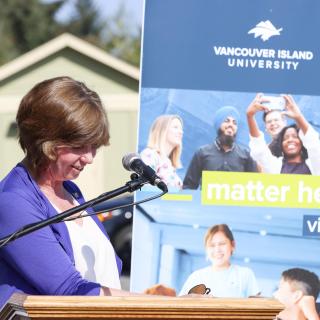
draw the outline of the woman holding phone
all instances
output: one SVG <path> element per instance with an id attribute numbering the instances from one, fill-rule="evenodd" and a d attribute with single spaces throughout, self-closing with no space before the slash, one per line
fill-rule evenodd
<path id="1" fill-rule="evenodd" d="M 265 112 L 270 111 L 270 107 L 266 104 L 267 101 L 262 94 L 258 94 L 249 106 L 247 110 L 247 118 L 250 135 L 250 142 L 249 144 L 251 157 L 260 164 L 264 173 L 310 174 L 320 175 L 320 144 L 319 135 L 305 118 L 291 95 L 282 95 L 285 102 L 285 108 L 282 114 L 294 120 L 295 124 L 285 126 L 278 135 L 276 143 L 278 144 L 279 154 L 273 155 L 267 145 L 263 134 L 260 130 L 255 119 L 255 114 L 260 111 Z"/>

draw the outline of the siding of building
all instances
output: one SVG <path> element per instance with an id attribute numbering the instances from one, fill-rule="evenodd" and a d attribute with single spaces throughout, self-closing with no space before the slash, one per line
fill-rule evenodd
<path id="1" fill-rule="evenodd" d="M 0 179 L 2 179 L 13 166 L 22 159 L 23 155 L 15 135 L 16 131 L 14 127 L 15 116 L 21 99 L 36 83 L 46 79 L 58 76 L 69 76 L 84 83 L 99 94 L 107 111 L 111 129 L 111 145 L 100 149 L 93 164 L 89 166 L 75 182 L 79 185 L 88 199 L 95 197 L 105 192 L 123 185 L 129 178 L 129 173 L 124 170 L 121 163 L 122 157 L 125 153 L 136 150 L 138 98 L 139 78 L 135 75 L 139 74 L 137 69 L 113 58 L 100 50 L 70 35 L 59 36 L 60 50 L 55 47 L 55 39 L 45 45 L 46 54 L 40 58 L 35 57 L 37 53 L 41 55 L 41 50 L 35 49 L 35 53 L 31 52 L 4 66 L 0 68 L 0 144 L 2 150 L 0 154 Z M 75 42 L 76 46 L 68 46 L 70 39 Z M 108 64 L 103 60 L 112 61 Z M 85 54 L 89 49 L 90 55 Z M 26 60 L 31 58 L 32 63 Z M 61 41 L 66 41 L 64 46 Z"/>

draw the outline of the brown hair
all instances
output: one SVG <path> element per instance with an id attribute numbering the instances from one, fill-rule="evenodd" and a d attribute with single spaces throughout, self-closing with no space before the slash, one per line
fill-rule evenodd
<path id="1" fill-rule="evenodd" d="M 56 159 L 55 148 L 60 145 L 66 145 L 72 147 L 79 147 L 89 145 L 93 145 L 98 148 L 102 145 L 108 145 L 110 137 L 109 132 L 109 126 L 107 116 L 100 99 L 97 93 L 87 88 L 84 83 L 76 81 L 69 77 L 58 77 L 43 81 L 35 85 L 23 98 L 20 104 L 16 118 L 19 135 L 19 142 L 26 155 L 31 170 L 36 175 L 52 161 Z"/>
<path id="2" fill-rule="evenodd" d="M 234 238 L 232 233 L 228 225 L 224 224 L 217 224 L 219 225 L 215 225 L 208 229 L 205 235 L 204 242 L 205 246 L 207 246 L 207 244 L 215 234 L 219 232 L 223 232 L 226 237 L 232 242 L 230 243 L 234 243 Z"/>
<path id="3" fill-rule="evenodd" d="M 263 112 L 263 117 L 262 117 L 264 122 L 266 123 L 266 117 L 270 114 L 274 113 L 278 113 L 280 114 L 282 119 L 286 122 L 286 118 L 283 113 L 283 110 L 277 109 L 272 109 L 272 110 L 265 112 Z"/>
<path id="4" fill-rule="evenodd" d="M 182 119 L 177 115 L 162 115 L 157 117 L 153 123 L 150 130 L 149 134 L 148 143 L 148 147 L 155 150 L 161 154 L 164 154 L 165 146 L 167 142 L 166 139 L 168 130 L 172 121 L 177 118 L 183 125 Z M 181 168 L 181 162 L 180 158 L 182 150 L 181 144 L 174 147 L 174 148 L 169 156 L 169 160 L 170 159 L 174 168 Z"/>

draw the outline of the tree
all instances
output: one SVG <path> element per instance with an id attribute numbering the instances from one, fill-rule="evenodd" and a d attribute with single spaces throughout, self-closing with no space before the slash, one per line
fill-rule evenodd
<path id="1" fill-rule="evenodd" d="M 129 18 L 122 3 L 115 15 L 107 20 L 105 28 L 103 37 L 105 45 L 104 46 L 107 51 L 113 55 L 130 63 L 139 67 L 140 61 L 141 33 L 141 28 L 136 26 L 131 27 Z"/>
<path id="2" fill-rule="evenodd" d="M 54 37 L 61 32 L 59 24 L 55 21 L 54 16 L 66 0 L 59 0 L 52 3 L 43 3 L 38 0 L 1 0 L 0 23 L 0 36 L 1 40 L 0 55 L 0 63 L 3 63 L 36 47 Z"/>
<path id="3" fill-rule="evenodd" d="M 130 26 L 130 16 L 126 13 L 123 2 L 115 15 L 106 19 L 102 19 L 101 14 L 94 4 L 94 0 L 76 0 L 74 7 L 74 11 L 70 19 L 64 22 L 57 21 L 55 17 L 59 9 L 70 0 L 52 0 L 48 3 L 43 0 L 0 0 L 1 9 L 0 12 L 0 37 L 1 41 L 0 54 L 0 64 L 5 63 L 22 54 L 46 42 L 64 32 L 69 32 L 106 50 L 111 54 L 132 64 L 138 66 L 140 61 L 140 49 L 141 29 L 136 26 Z"/>
<path id="4" fill-rule="evenodd" d="M 102 21 L 100 13 L 94 4 L 92 0 L 77 0 L 74 8 L 74 12 L 70 20 L 64 24 L 64 30 L 92 43 L 99 46 L 102 46 L 101 39 L 101 35 L 105 27 L 106 23 Z"/>
<path id="5" fill-rule="evenodd" d="M 134 65 L 139 66 L 140 58 L 141 29 L 137 27 L 130 27 L 130 18 L 125 9 L 123 2 L 120 5 L 115 15 L 103 20 L 99 11 L 95 6 L 92 0 L 77 0 L 75 6 L 74 13 L 70 21 L 65 24 L 65 30 L 102 48 L 111 54 Z"/>

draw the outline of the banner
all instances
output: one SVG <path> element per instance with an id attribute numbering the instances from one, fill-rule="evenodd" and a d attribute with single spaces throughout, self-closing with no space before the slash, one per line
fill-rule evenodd
<path id="1" fill-rule="evenodd" d="M 317 78 L 320 67 L 320 42 L 316 41 L 320 23 L 320 2 L 313 0 L 270 0 L 266 1 L 232 0 L 145 0 L 138 150 L 143 160 L 157 171 L 169 186 L 169 193 L 160 199 L 142 204 L 134 213 L 131 291 L 141 291 L 159 282 L 181 291 L 188 278 L 194 271 L 211 265 L 204 239 L 207 230 L 215 224 L 227 224 L 236 240 L 232 252 L 232 264 L 252 270 L 262 296 L 271 296 L 278 284 L 282 271 L 295 267 L 305 268 L 320 275 L 319 259 L 320 249 L 320 179 L 320 144 L 319 140 L 320 122 L 320 88 Z M 146 188 L 135 196 L 139 200 L 159 193 L 155 188 Z"/>

